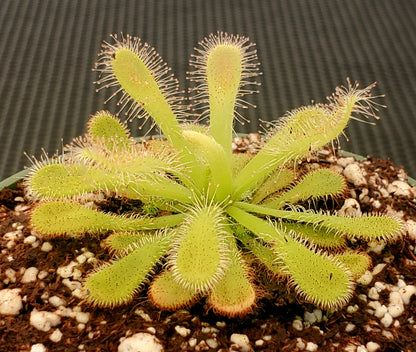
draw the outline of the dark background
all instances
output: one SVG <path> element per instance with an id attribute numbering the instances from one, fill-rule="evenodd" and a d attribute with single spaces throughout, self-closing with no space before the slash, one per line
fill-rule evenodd
<path id="1" fill-rule="evenodd" d="M 281 116 L 288 110 L 314 101 L 321 102 L 340 84 L 346 84 L 347 77 L 360 82 L 362 87 L 377 81 L 376 94 L 387 94 L 380 102 L 389 106 L 378 113 L 381 117 L 376 126 L 353 121 L 347 130 L 350 142 L 342 138 L 342 149 L 362 154 L 385 158 L 389 157 L 398 165 L 403 165 L 412 176 L 416 176 L 416 103 L 416 1 L 412 0 L 268 0 L 135 0 L 0 0 L 0 180 L 30 164 L 22 152 L 40 156 L 42 146 L 50 155 L 73 138 L 83 133 L 86 120 L 97 110 L 106 109 L 116 113 L 116 99 L 104 106 L 103 102 L 110 92 L 106 91 L 96 92 L 92 82 L 97 79 L 97 73 L 91 71 L 102 41 L 109 38 L 109 34 L 122 32 L 140 37 L 154 47 L 173 70 L 183 89 L 187 87 L 185 73 L 188 69 L 188 59 L 196 43 L 212 32 L 222 31 L 249 36 L 256 44 L 263 74 L 260 94 L 248 97 L 258 108 L 240 112 L 252 121 L 250 125 L 236 127 L 237 132 L 256 132 L 259 128 L 259 119 L 269 121 Z"/>

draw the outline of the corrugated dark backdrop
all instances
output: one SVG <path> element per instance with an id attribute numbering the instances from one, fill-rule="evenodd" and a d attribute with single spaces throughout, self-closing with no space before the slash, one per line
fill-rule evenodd
<path id="1" fill-rule="evenodd" d="M 381 120 L 374 126 L 354 121 L 346 131 L 351 140 L 342 144 L 344 149 L 358 153 L 391 158 L 397 165 L 404 165 L 411 175 L 416 176 L 416 1 L 412 0 L 274 0 L 135 0 L 0 0 L 0 179 L 13 174 L 28 163 L 22 151 L 40 156 L 42 146 L 47 152 L 52 153 L 65 143 L 84 132 L 84 126 L 90 114 L 104 108 L 103 101 L 109 92 L 96 93 L 93 83 L 97 74 L 91 71 L 102 40 L 109 38 L 109 34 L 122 32 L 138 36 L 153 46 L 170 65 L 184 88 L 189 55 L 196 43 L 208 34 L 217 30 L 247 35 L 256 43 L 263 71 L 261 93 L 249 99 L 259 107 L 243 112 L 253 123 L 244 127 L 236 126 L 239 132 L 258 131 L 259 119 L 271 120 L 283 115 L 286 110 L 315 101 L 323 101 L 333 90 L 335 86 L 345 83 L 347 77 L 361 82 L 362 87 L 377 80 L 376 94 L 387 94 L 383 101 L 388 107 L 380 112 Z M 116 109 L 114 100 L 105 107 L 115 113 Z"/>

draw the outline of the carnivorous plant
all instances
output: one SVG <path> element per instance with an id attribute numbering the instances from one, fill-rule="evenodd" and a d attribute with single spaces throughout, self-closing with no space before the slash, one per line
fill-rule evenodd
<path id="1" fill-rule="evenodd" d="M 347 217 L 304 208 L 296 204 L 308 200 L 343 195 L 347 183 L 339 173 L 327 168 L 318 169 L 299 177 L 295 174 L 296 163 L 338 137 L 354 114 L 373 116 L 372 86 L 362 89 L 355 85 L 337 88 L 328 103 L 306 106 L 288 113 L 269 130 L 263 147 L 254 155 L 232 153 L 233 125 L 238 108 L 246 105 L 242 97 L 253 92 L 257 84 L 254 79 L 259 73 L 256 50 L 246 37 L 218 32 L 201 41 L 190 61 L 192 69 L 188 76 L 193 84 L 191 104 L 210 120 L 207 124 L 185 122 L 192 109 L 185 104 L 177 82 L 154 49 L 137 38 L 112 36 L 111 42 L 105 42 L 96 65 L 99 89 L 116 86 L 121 108 L 131 117 L 152 118 L 165 138 L 142 144 L 131 137 L 125 124 L 108 112 L 100 111 L 90 118 L 86 134 L 72 142 L 58 160 L 39 162 L 27 180 L 27 193 L 38 202 L 31 214 L 31 227 L 45 239 L 56 237 L 81 237 L 87 234 L 101 235 L 105 245 L 114 256 L 112 260 L 97 266 L 83 282 L 88 301 L 98 306 L 111 307 L 127 303 L 148 282 L 148 298 L 163 310 L 174 310 L 191 305 L 203 297 L 216 313 L 232 317 L 251 312 L 262 291 L 255 284 L 256 270 L 260 267 L 285 280 L 304 300 L 324 309 L 338 309 L 347 303 L 352 295 L 355 281 L 371 264 L 368 255 L 348 249 L 347 238 L 370 240 L 398 237 L 403 225 L 395 218 L 374 214 L 357 217 Z M 102 211 L 93 200 L 103 194 L 141 202 L 136 212 L 122 215 Z M 157 263 L 163 263 L 163 269 L 155 270 Z M 254 259 L 262 265 L 252 265 Z"/>

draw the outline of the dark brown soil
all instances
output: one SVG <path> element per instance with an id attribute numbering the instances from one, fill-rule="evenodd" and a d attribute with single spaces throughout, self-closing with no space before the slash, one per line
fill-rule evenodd
<path id="1" fill-rule="evenodd" d="M 57 268 L 68 264 L 82 253 L 82 247 L 92 252 L 99 259 L 106 259 L 109 255 L 101 248 L 98 238 L 88 237 L 81 239 L 61 239 L 49 240 L 53 247 L 50 252 L 41 251 L 42 239 L 36 247 L 19 239 L 11 248 L 3 235 L 16 230 L 16 224 L 24 225 L 22 232 L 25 239 L 31 234 L 27 226 L 30 207 L 23 199 L 22 188 L 15 190 L 3 189 L 0 194 L 0 289 L 11 288 L 20 288 L 24 303 L 19 315 L 13 316 L 0 315 L 0 351 L 30 351 L 33 345 L 42 344 L 50 351 L 117 351 L 121 338 L 141 332 L 153 334 L 158 338 L 166 351 L 190 351 L 201 350 L 214 351 L 245 350 L 241 347 L 231 345 L 230 336 L 235 333 L 247 335 L 253 351 L 298 351 L 302 350 L 337 351 L 368 351 L 364 348 L 370 342 L 378 343 L 378 351 L 416 351 L 416 295 L 412 297 L 403 314 L 395 319 L 399 322 L 386 327 L 369 311 L 367 303 L 359 295 L 367 295 L 375 281 L 396 285 L 401 277 L 407 285 L 416 285 L 416 268 L 415 241 L 406 235 L 400 240 L 385 247 L 381 253 L 370 252 L 374 267 L 381 263 L 387 264 L 369 285 L 357 285 L 356 292 L 348 306 L 358 305 L 358 310 L 351 312 L 346 307 L 338 312 L 323 312 L 324 318 L 311 324 L 304 323 L 304 311 L 313 312 L 316 307 L 301 302 L 289 291 L 284 282 L 277 284 L 271 282 L 266 284 L 268 289 L 272 289 L 271 294 L 260 300 L 254 313 L 240 319 L 228 319 L 207 311 L 203 301 L 189 309 L 176 312 L 161 312 L 147 301 L 145 288 L 131 304 L 113 309 L 102 309 L 91 307 L 74 297 L 56 272 Z M 39 311 L 55 311 L 56 307 L 52 306 L 45 297 L 57 296 L 65 299 L 68 308 L 80 305 L 83 312 L 90 312 L 90 318 L 84 327 L 72 317 L 63 317 L 59 329 L 63 335 L 59 342 L 52 342 L 49 337 L 54 329 L 47 332 L 38 330 L 30 324 L 30 315 L 34 308 Z M 384 212 L 390 207 L 397 211 L 402 211 L 404 220 L 416 219 L 416 201 L 414 196 L 401 196 L 386 198 L 378 196 L 377 185 L 368 185 L 369 195 L 381 202 L 378 212 Z M 390 183 L 397 179 L 404 172 L 388 161 L 370 158 L 370 163 L 361 165 L 367 170 L 367 180 L 375 173 Z M 34 267 L 49 273 L 44 279 L 21 284 L 22 268 Z M 379 303 L 389 305 L 389 291 L 380 291 Z M 8 268 L 16 271 L 16 282 L 8 282 L 5 272 Z M 350 190 L 348 196 L 355 193 L 358 199 L 364 186 L 356 187 L 349 183 Z M 300 331 L 294 328 L 293 320 L 303 320 L 303 327 Z M 318 161 L 323 166 L 330 166 L 332 162 L 326 156 Z M 176 330 L 177 326 L 190 329 L 184 337 Z M 373 210 L 370 203 L 362 203 L 361 207 L 364 212 Z M 89 270 L 93 265 L 86 263 L 78 267 L 83 271 Z M 339 201 L 324 204 L 339 207 L 343 202 Z M 355 328 L 350 332 L 347 324 L 354 324 Z M 357 243 L 364 251 L 367 245 Z"/>

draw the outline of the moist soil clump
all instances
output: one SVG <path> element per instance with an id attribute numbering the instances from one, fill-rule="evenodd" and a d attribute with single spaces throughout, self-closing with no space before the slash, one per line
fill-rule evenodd
<path id="1" fill-rule="evenodd" d="M 254 312 L 242 318 L 229 319 L 208 311 L 203 299 L 190 309 L 173 312 L 160 311 L 147 301 L 145 286 L 130 304 L 110 309 L 93 307 L 84 302 L 81 283 L 87 272 L 103 260 L 109 260 L 110 256 L 101 245 L 100 239 L 93 237 L 42 240 L 28 226 L 28 216 L 33 205 L 26 201 L 21 183 L 14 190 L 2 189 L 0 197 L 0 351 L 36 352 L 41 351 L 186 351 L 416 351 L 416 188 L 409 185 L 404 171 L 389 161 L 370 157 L 363 161 L 340 156 L 326 147 L 298 166 L 300 171 L 318 167 L 335 168 L 344 174 L 348 182 L 348 191 L 338 199 L 315 202 L 313 206 L 325 211 L 374 212 L 397 216 L 403 219 L 405 231 L 403 238 L 392 243 L 374 242 L 367 244 L 351 240 L 350 247 L 367 251 L 374 265 L 359 279 L 353 298 L 342 310 L 334 312 L 323 311 L 300 300 L 284 281 L 270 280 L 265 270 L 260 283 L 268 293 L 260 299 Z M 134 211 L 141 208 L 140 202 L 126 203 L 114 196 L 96 205 L 111 212 Z M 261 142 L 252 134 L 249 140 L 240 138 L 235 140 L 233 148 L 239 152 L 247 152 L 247 146 Z M 364 179 L 359 182 L 346 171 L 351 164 L 357 164 Z M 358 205 L 346 210 L 347 199 L 354 199 Z"/>

